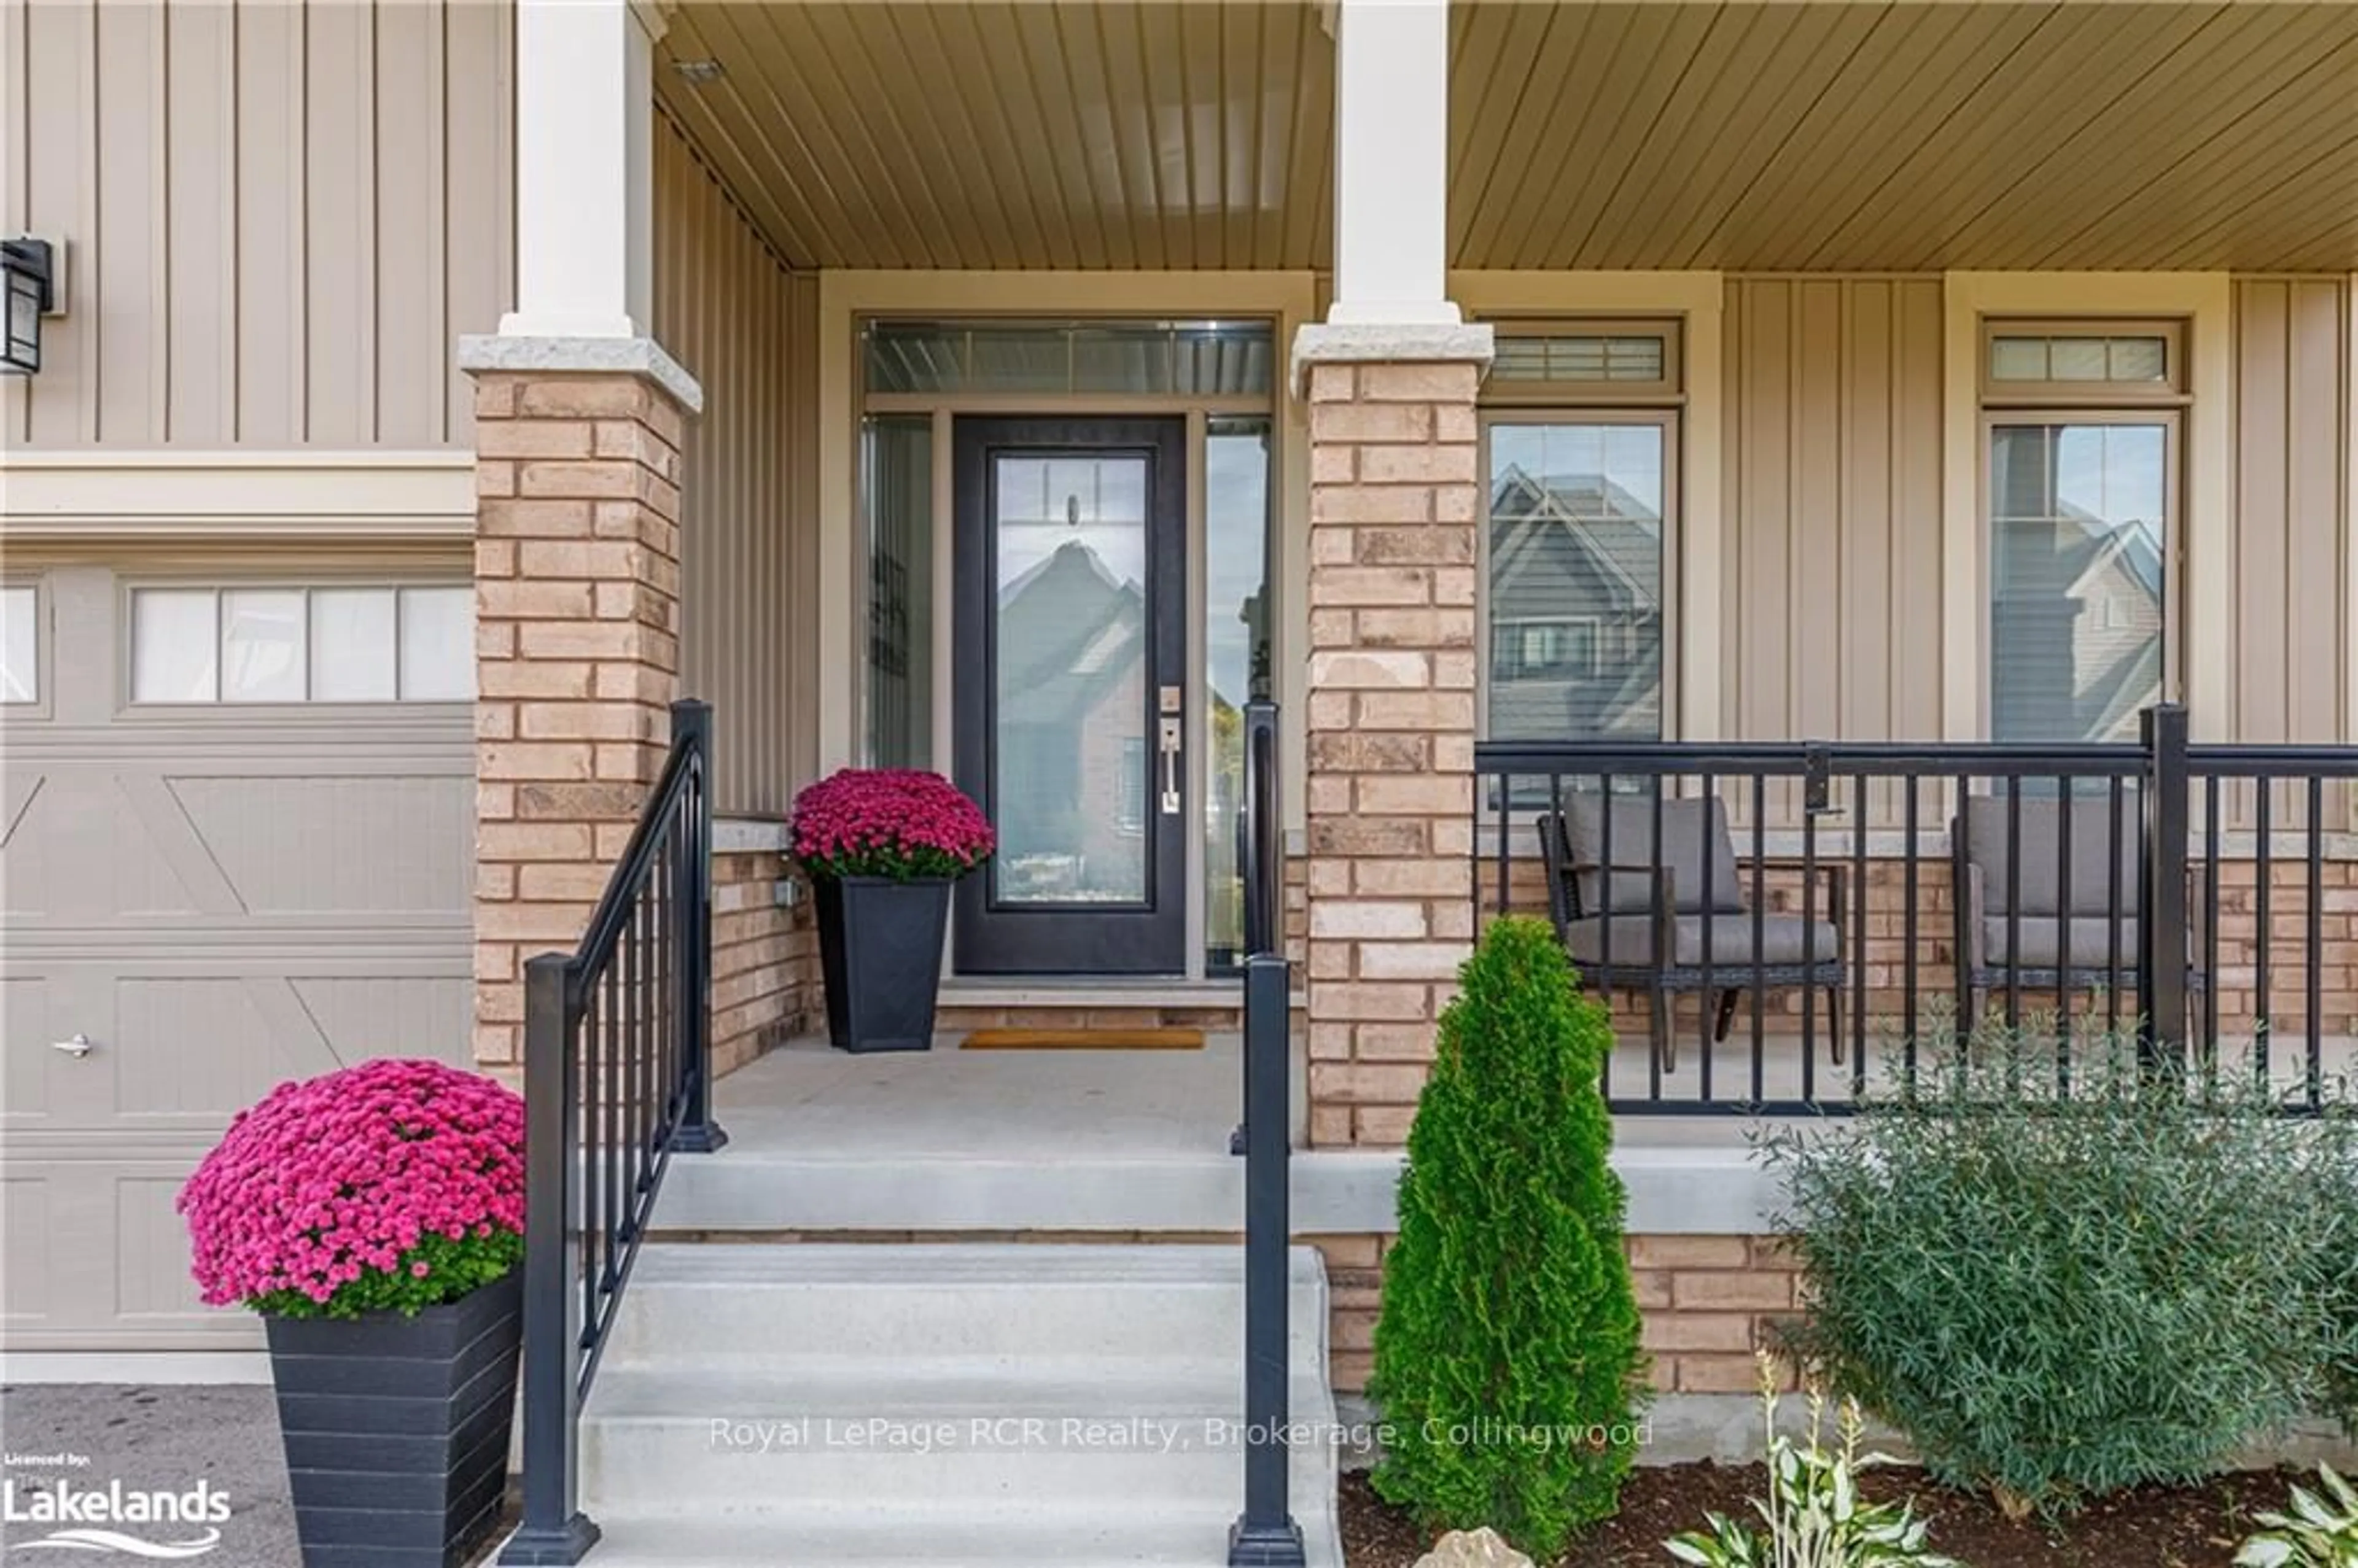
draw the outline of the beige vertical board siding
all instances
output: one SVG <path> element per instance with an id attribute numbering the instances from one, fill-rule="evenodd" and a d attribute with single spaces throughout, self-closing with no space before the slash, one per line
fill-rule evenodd
<path id="1" fill-rule="evenodd" d="M 2236 282 L 2235 635 L 2234 737 L 2246 741 L 2329 741 L 2342 739 L 2345 672 L 2340 651 L 2348 615 L 2341 568 L 2348 535 L 2348 500 L 2343 491 L 2352 416 L 2346 348 L 2349 339 L 2348 287 L 2340 279 L 2244 279 Z"/>
<path id="2" fill-rule="evenodd" d="M 2344 568 L 2350 543 L 2351 498 L 2346 491 L 2353 424 L 2349 286 L 2342 278 L 2251 278 L 2235 282 L 2235 425 L 2232 697 L 2229 734 L 2244 742 L 2347 741 L 2348 673 L 2344 649 L 2352 612 Z M 2288 827 L 2307 820 L 2304 792 L 2288 786 L 2273 801 L 2273 825 Z M 2232 827 L 2254 827 L 2252 791 L 2230 791 L 2224 820 Z M 2346 791 L 2329 793 L 2328 826 L 2344 827 L 2349 816 Z"/>
<path id="3" fill-rule="evenodd" d="M 5 227 L 68 243 L 69 315 L 45 324 L 43 373 L 0 391 L 0 435 L 26 448 L 462 448 L 471 441 L 471 410 L 452 362 L 457 335 L 492 330 L 513 297 L 513 7 L 485 1 L 168 0 L 136 5 L 82 0 L 11 0 L 1 18 L 0 76 L 8 113 Z"/>
<path id="4" fill-rule="evenodd" d="M 1735 740 L 1926 740 L 1939 736 L 1942 657 L 1940 596 L 1942 293 L 1937 278 L 1732 278 L 1727 285 L 1722 488 L 1727 561 L 1719 609 L 1725 628 L 1720 733 Z M 1878 795 L 1872 816 L 1879 825 L 1899 819 L 1895 795 Z"/>
<path id="5" fill-rule="evenodd" d="M 719 809 L 733 813 L 781 814 L 815 763 L 817 749 L 816 279 L 793 275 L 670 117 L 658 114 L 654 138 L 656 229 L 654 334 L 703 385 L 706 412 L 689 427 L 684 473 L 682 639 L 686 690 L 715 705 Z"/>

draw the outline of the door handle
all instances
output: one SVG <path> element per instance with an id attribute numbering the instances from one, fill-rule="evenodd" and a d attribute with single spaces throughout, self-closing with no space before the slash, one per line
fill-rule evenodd
<path id="1" fill-rule="evenodd" d="M 70 1055 L 78 1060 L 86 1057 L 93 1048 L 93 1044 L 83 1033 L 78 1032 L 69 1039 L 51 1042 L 53 1049 Z"/>
<path id="2" fill-rule="evenodd" d="M 1182 743 L 1183 723 L 1178 716 L 1163 716 L 1159 722 L 1160 749 L 1163 770 L 1161 809 L 1165 816 L 1176 816 L 1182 811 L 1182 794 L 1179 776 L 1179 761 Z"/>

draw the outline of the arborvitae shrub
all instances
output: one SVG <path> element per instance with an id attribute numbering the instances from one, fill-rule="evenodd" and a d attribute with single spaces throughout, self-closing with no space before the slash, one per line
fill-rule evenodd
<path id="1" fill-rule="evenodd" d="M 1398 1195 L 1399 1238 L 1388 1257 L 1370 1390 L 1382 1408 L 1387 1452 L 1373 1484 L 1430 1528 L 1493 1527 L 1539 1560 L 1554 1558 L 1574 1530 L 1610 1515 L 1635 1454 L 1637 1413 L 1646 1395 L 1639 1318 L 1623 1244 L 1625 1190 L 1608 1162 L 1613 1127 L 1600 1091 L 1600 1065 L 1613 1040 L 1606 1008 L 1577 994 L 1566 956 L 1545 923 L 1506 917 L 1487 927 L 1440 1023 L 1435 1062 L 1412 1125 Z"/>

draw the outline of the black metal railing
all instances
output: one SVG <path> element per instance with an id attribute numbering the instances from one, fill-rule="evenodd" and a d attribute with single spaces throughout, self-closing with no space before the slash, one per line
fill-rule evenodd
<path id="1" fill-rule="evenodd" d="M 1238 1136 L 1245 1160 L 1245 1399 L 1244 1508 L 1229 1534 L 1229 1568 L 1300 1568 L 1306 1562 L 1303 1533 L 1289 1511 L 1288 1481 L 1291 1369 L 1289 1295 L 1291 1089 L 1290 1054 L 1291 967 L 1282 949 L 1282 852 L 1278 812 L 1278 710 L 1274 703 L 1257 697 L 1245 708 L 1245 957 L 1243 1124 Z"/>
<path id="2" fill-rule="evenodd" d="M 2060 1087 L 2092 1038 L 2134 1039 L 2147 1064 L 2220 1063 L 2223 1050 L 2241 1051 L 2291 1108 L 2317 1108 L 2326 1081 L 2358 1062 L 2357 949 L 2358 846 L 2352 809 L 2358 747 L 2190 746 L 2182 708 L 2148 709 L 2135 743 L 1488 742 L 1476 747 L 1476 911 L 1547 914 L 1591 989 L 1643 1008 L 1647 1050 L 1607 1056 L 1606 1094 L 1617 1114 L 1811 1113 L 1850 1109 L 1879 1075 L 1913 1073 L 1922 1046 L 1992 1026 L 2053 1043 Z M 2289 1027 L 2303 1041 L 2296 1081 L 2271 1051 Z"/>
<path id="3" fill-rule="evenodd" d="M 527 1157 L 522 1406 L 524 1453 L 522 1522 L 499 1556 L 502 1564 L 575 1564 L 598 1539 L 597 1527 L 579 1509 L 578 1422 L 672 1153 L 713 1152 L 726 1142 L 709 1102 L 710 708 L 698 701 L 672 706 L 673 740 L 666 763 L 575 953 L 536 956 L 526 963 L 525 1077 Z"/>

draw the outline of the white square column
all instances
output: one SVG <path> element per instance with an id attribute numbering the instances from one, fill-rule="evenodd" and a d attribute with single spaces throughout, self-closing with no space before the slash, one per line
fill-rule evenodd
<path id="1" fill-rule="evenodd" d="M 515 15 L 517 305 L 501 322 L 502 336 L 563 339 L 644 337 L 652 301 L 652 49 L 663 23 L 659 11 L 629 0 L 519 0 Z"/>
<path id="2" fill-rule="evenodd" d="M 1335 12 L 1336 66 L 1335 296 L 1326 320 L 1336 325 L 1455 325 L 1462 317 L 1446 297 L 1446 212 L 1449 43 L 1447 0 L 1341 0 Z"/>

